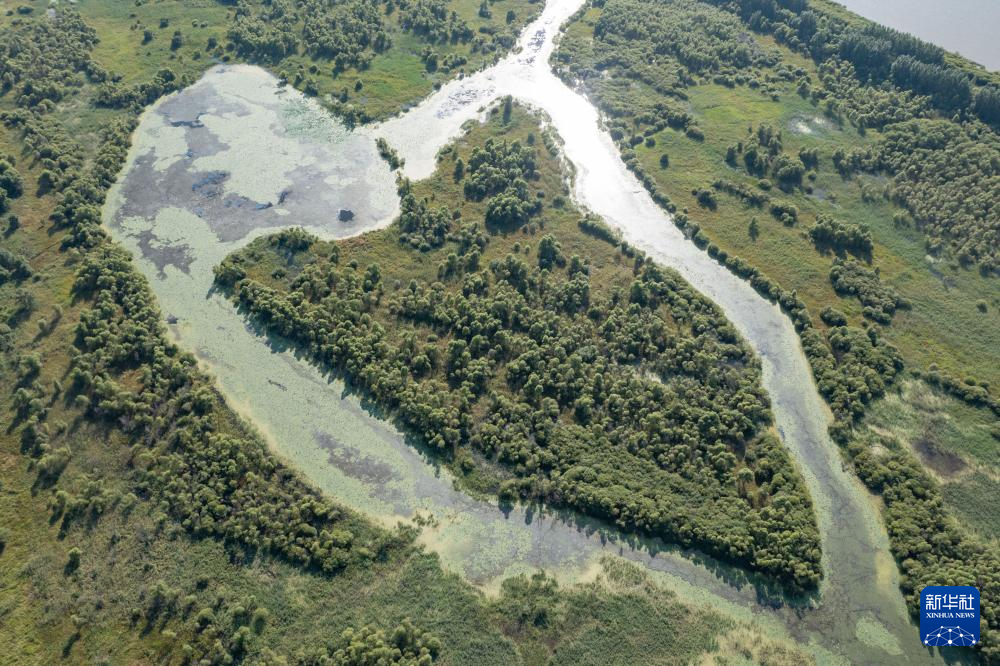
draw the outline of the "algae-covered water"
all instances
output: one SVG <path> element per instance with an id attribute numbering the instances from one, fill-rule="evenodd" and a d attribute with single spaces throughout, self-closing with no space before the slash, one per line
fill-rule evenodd
<path id="1" fill-rule="evenodd" d="M 149 278 L 175 339 L 213 371 L 227 400 L 262 431 L 277 453 L 335 499 L 385 523 L 430 514 L 434 519 L 422 537 L 448 567 L 488 589 L 512 573 L 544 567 L 566 582 L 585 579 L 603 554 L 617 554 L 642 563 L 679 593 L 796 637 L 825 660 L 858 663 L 918 663 L 934 656 L 921 646 L 898 591 L 898 575 L 872 500 L 845 470 L 826 432 L 829 417 L 816 391 L 793 328 L 779 310 L 686 241 L 625 168 L 592 106 L 551 74 L 547 63 L 559 25 L 579 7 L 581 0 L 554 0 L 524 33 L 517 52 L 486 71 L 446 85 L 417 108 L 382 125 L 350 132 L 316 105 L 257 67 L 214 67 L 198 83 L 157 103 L 143 115 L 126 167 L 105 208 L 105 222 L 114 236 L 132 250 L 140 268 Z M 224 256 L 258 236 L 286 226 L 303 226 L 325 238 L 348 237 L 390 223 L 398 209 L 394 178 L 375 150 L 375 136 L 385 136 L 406 160 L 405 174 L 418 179 L 432 172 L 435 153 L 491 100 L 509 93 L 542 109 L 565 143 L 565 154 L 576 170 L 575 196 L 660 262 L 674 267 L 720 305 L 763 360 L 764 384 L 772 398 L 778 430 L 802 470 L 818 508 L 826 575 L 819 599 L 787 601 L 743 571 L 657 541 L 636 538 L 575 514 L 525 506 L 503 509 L 455 490 L 450 476 L 357 397 L 285 348 L 282 341 L 262 336 L 212 286 L 212 269 Z M 350 222 L 341 221 L 341 209 L 354 213 Z"/>

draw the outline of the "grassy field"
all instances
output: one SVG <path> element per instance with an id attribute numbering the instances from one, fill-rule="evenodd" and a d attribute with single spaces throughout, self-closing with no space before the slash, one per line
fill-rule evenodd
<path id="1" fill-rule="evenodd" d="M 162 67 L 169 67 L 179 75 L 197 76 L 208 67 L 222 62 L 237 62 L 241 59 L 227 48 L 220 58 L 208 46 L 210 38 L 224 46 L 233 20 L 233 6 L 216 0 L 159 0 L 132 4 L 92 0 L 81 0 L 77 6 L 90 25 L 96 29 L 101 41 L 94 54 L 95 59 L 110 71 L 121 74 L 126 85 L 141 82 Z M 402 29 L 393 14 L 385 19 L 393 47 L 375 55 L 369 66 L 362 70 L 352 67 L 336 73 L 330 58 L 314 58 L 301 52 L 261 64 L 294 83 L 299 71 L 315 81 L 317 97 L 334 112 L 363 112 L 369 119 L 380 119 L 394 115 L 416 103 L 439 85 L 453 77 L 476 70 L 502 56 L 503 52 L 473 53 L 470 42 L 448 41 L 429 44 L 424 37 Z M 541 5 L 537 0 L 496 0 L 490 3 L 492 18 L 485 18 L 479 15 L 480 3 L 474 0 L 452 0 L 446 4 L 447 11 L 465 20 L 474 33 L 483 35 L 483 30 L 505 32 L 514 35 L 540 12 Z M 468 62 L 457 67 L 428 68 L 421 56 L 428 47 L 438 54 L 440 62 L 449 56 L 465 58 Z M 178 28 L 183 34 L 183 46 L 171 49 L 172 34 Z M 144 43 L 143 32 L 147 28 L 155 34 L 151 41 Z M 507 12 L 513 12 L 513 20 L 507 24 Z M 44 3 L 34 0 L 40 11 Z M 168 25 L 160 27 L 163 18 Z"/>
<path id="2" fill-rule="evenodd" d="M 873 405 L 864 419 L 863 426 L 893 436 L 906 443 L 942 485 L 946 505 L 966 527 L 988 540 L 996 541 L 1000 536 L 1000 435 L 995 418 L 986 410 L 974 408 L 917 380 L 906 380 L 894 391 Z"/>
<path id="3" fill-rule="evenodd" d="M 644 170 L 682 211 L 686 211 L 713 243 L 730 254 L 745 258 L 786 289 L 795 291 L 807 304 L 817 325 L 824 326 L 815 315 L 830 306 L 846 314 L 852 324 L 864 324 L 861 304 L 855 297 L 839 295 L 832 287 L 828 272 L 836 254 L 819 251 L 806 233 L 820 214 L 844 221 L 869 227 L 875 245 L 868 262 L 879 272 L 881 281 L 895 289 L 911 306 L 897 311 L 890 324 L 882 328 L 883 335 L 899 349 L 908 368 L 925 370 L 933 365 L 958 378 L 972 377 L 1000 387 L 1000 280 L 948 259 L 929 256 L 921 231 L 893 221 L 902 211 L 883 196 L 885 180 L 868 174 L 843 178 L 832 162 L 834 152 L 862 147 L 878 140 L 878 130 L 860 131 L 852 125 L 831 120 L 814 102 L 797 94 L 794 83 L 770 82 L 774 95 L 746 86 L 729 87 L 706 80 L 684 89 L 684 106 L 704 133 L 704 140 L 690 139 L 683 131 L 669 128 L 653 133 L 633 148 Z M 895 412 L 899 424 L 921 415 L 912 428 L 941 411 L 942 417 L 928 426 L 941 451 L 995 471 L 969 476 L 962 488 L 949 486 L 948 495 L 955 499 L 995 488 L 998 442 L 988 434 L 996 415 L 940 396 L 924 383 L 910 380 L 902 390 L 873 409 L 873 418 L 884 419 Z M 699 203 L 696 191 L 712 189 L 712 183 L 722 178 L 760 192 L 757 178 L 726 161 L 727 148 L 743 141 L 764 123 L 782 132 L 782 153 L 797 155 L 801 149 L 816 149 L 820 160 L 811 178 L 804 179 L 805 187 L 782 191 L 775 186 L 768 191 L 773 199 L 795 204 L 799 211 L 797 224 L 787 227 L 763 209 L 747 205 L 735 196 L 717 191 L 714 208 Z M 816 63 L 764 36 L 751 33 L 762 48 L 778 53 L 785 67 L 818 78 Z M 593 29 L 603 10 L 592 7 L 567 29 L 566 43 L 593 44 Z M 647 84 L 633 79 L 624 93 L 639 106 L 662 97 Z M 919 396 L 931 396 L 943 405 L 923 414 Z M 967 510 L 965 515 L 989 522 L 990 513 Z M 660 166 L 663 154 L 669 155 L 669 166 Z M 983 495 L 987 507 L 993 495 Z M 756 218 L 757 233 L 749 231 Z M 959 511 L 962 502 L 951 502 Z"/>

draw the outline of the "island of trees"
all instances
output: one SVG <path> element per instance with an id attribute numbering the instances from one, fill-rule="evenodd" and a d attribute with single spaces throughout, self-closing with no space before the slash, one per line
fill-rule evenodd
<path id="1" fill-rule="evenodd" d="M 430 183 L 401 182 L 402 214 L 393 227 L 342 243 L 321 242 L 296 229 L 261 239 L 227 258 L 217 269 L 217 281 L 267 330 L 298 342 L 314 361 L 344 377 L 390 411 L 461 474 L 504 498 L 540 499 L 578 509 L 631 529 L 703 550 L 775 576 L 797 590 L 815 587 L 820 577 L 818 532 L 802 479 L 778 440 L 767 430 L 771 417 L 758 363 L 719 310 L 673 272 L 653 264 L 635 250 L 602 240 L 614 236 L 597 221 L 584 219 L 566 202 L 556 157 L 538 146 L 540 134 L 534 120 L 508 103 L 478 135 L 493 134 L 480 145 L 451 147 Z"/>

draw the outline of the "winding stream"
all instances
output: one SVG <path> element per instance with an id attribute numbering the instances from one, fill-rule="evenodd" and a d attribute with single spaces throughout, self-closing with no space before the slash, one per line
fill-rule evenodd
<path id="1" fill-rule="evenodd" d="M 873 501 L 843 466 L 826 429 L 830 416 L 816 390 L 792 324 L 779 310 L 689 242 L 625 168 L 594 107 L 551 73 L 548 63 L 559 27 L 581 4 L 581 0 L 550 0 L 540 18 L 525 29 L 518 51 L 487 70 L 446 85 L 413 110 L 379 125 L 350 132 L 316 106 L 257 67 L 216 66 L 194 85 L 148 109 L 135 136 L 127 166 L 108 199 L 104 220 L 114 236 L 133 251 L 140 269 L 148 276 L 176 340 L 209 367 L 230 404 L 259 428 L 280 456 L 341 502 L 386 523 L 431 513 L 435 523 L 422 537 L 448 567 L 487 588 L 511 573 L 545 567 L 567 583 L 587 577 L 602 554 L 617 554 L 642 563 L 680 594 L 792 635 L 826 660 L 856 663 L 920 663 L 940 658 L 921 646 L 898 591 L 898 574 Z M 778 430 L 803 472 L 817 508 L 823 538 L 825 577 L 818 600 L 788 602 L 742 571 L 654 540 L 639 539 L 572 513 L 523 505 L 506 512 L 454 489 L 450 477 L 363 401 L 295 355 L 279 340 L 262 336 L 212 287 L 212 268 L 228 253 L 282 226 L 304 226 L 325 238 L 347 237 L 389 224 L 399 210 L 392 173 L 375 152 L 374 137 L 385 136 L 406 161 L 405 175 L 418 180 L 433 172 L 437 150 L 461 133 L 464 122 L 482 116 L 484 104 L 509 93 L 545 112 L 564 143 L 565 156 L 576 170 L 575 197 L 661 263 L 674 267 L 721 307 L 762 359 L 764 384 L 772 399 Z"/>

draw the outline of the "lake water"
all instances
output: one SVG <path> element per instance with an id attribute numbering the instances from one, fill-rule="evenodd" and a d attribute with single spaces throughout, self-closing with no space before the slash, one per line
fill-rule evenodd
<path id="1" fill-rule="evenodd" d="M 795 637 L 821 657 L 844 663 L 924 663 L 936 658 L 920 644 L 898 590 L 898 574 L 872 499 L 847 470 L 826 431 L 830 416 L 815 388 L 795 330 L 781 311 L 690 243 L 624 166 L 594 107 L 551 73 L 548 62 L 559 26 L 580 6 L 581 0 L 550 0 L 541 17 L 526 28 L 516 52 L 489 69 L 446 85 L 404 116 L 353 132 L 258 67 L 214 67 L 197 84 L 156 104 L 144 114 L 123 175 L 109 197 L 104 218 L 113 235 L 133 251 L 140 269 L 148 276 L 178 344 L 196 355 L 213 374 L 228 402 L 258 427 L 279 455 L 336 500 L 386 523 L 430 512 L 438 523 L 423 536 L 447 567 L 488 588 L 511 573 L 545 567 L 567 582 L 586 578 L 602 555 L 619 555 L 641 563 L 683 596 L 759 622 Z M 399 209 L 392 176 L 375 151 L 375 138 L 384 135 L 406 161 L 405 176 L 423 178 L 432 172 L 439 149 L 462 132 L 463 124 L 483 116 L 485 106 L 508 93 L 542 111 L 565 144 L 563 153 L 575 172 L 574 197 L 663 264 L 672 266 L 721 307 L 762 360 L 764 385 L 772 400 L 778 432 L 801 469 L 815 503 L 823 541 L 825 578 L 818 599 L 788 602 L 742 571 L 656 541 L 639 539 L 575 514 L 521 505 L 507 511 L 456 490 L 448 473 L 343 386 L 294 355 L 281 341 L 261 335 L 212 286 L 212 266 L 256 236 L 287 226 L 303 226 L 326 238 L 348 237 L 390 223 Z M 338 220 L 340 208 L 356 213 L 350 223 Z"/>
<path id="2" fill-rule="evenodd" d="M 1000 0 L 834 0 L 852 11 L 871 20 L 917 36 L 951 51 L 959 53 L 993 71 L 1000 71 Z"/>

